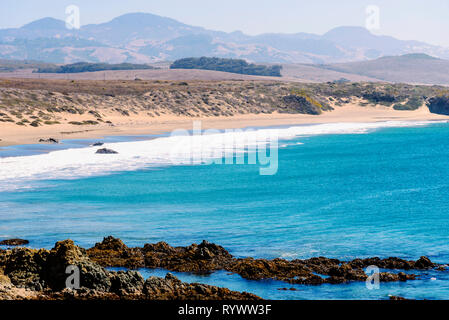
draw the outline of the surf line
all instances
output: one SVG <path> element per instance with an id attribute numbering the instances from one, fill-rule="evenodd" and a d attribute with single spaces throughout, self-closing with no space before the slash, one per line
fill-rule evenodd
<path id="1" fill-rule="evenodd" d="M 243 129 L 226 129 L 222 131 L 215 129 L 202 130 L 202 126 L 201 121 L 194 121 L 191 132 L 185 129 L 179 129 L 172 132 L 170 137 L 176 137 L 176 144 L 170 148 L 170 159 L 173 164 L 182 165 L 204 164 L 209 165 L 213 164 L 218 165 L 247 164 L 260 166 L 259 171 L 260 175 L 275 175 L 278 170 L 278 147 L 279 133 L 277 129 L 271 129 L 255 130 L 251 128 Z"/>

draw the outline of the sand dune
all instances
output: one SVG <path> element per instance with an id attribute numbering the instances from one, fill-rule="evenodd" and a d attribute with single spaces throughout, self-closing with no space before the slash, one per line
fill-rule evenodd
<path id="1" fill-rule="evenodd" d="M 86 80 L 45 80 L 9 78 L 0 80 L 0 145 L 28 144 L 35 143 L 42 139 L 100 138 L 107 135 L 133 135 L 162 133 L 178 129 L 192 129 L 192 121 L 201 121 L 204 128 L 239 128 L 251 126 L 265 126 L 341 122 L 370 122 L 392 120 L 445 120 L 449 117 L 430 113 L 423 100 L 423 107 L 414 111 L 395 110 L 392 104 L 382 106 L 362 96 L 375 90 L 382 92 L 390 92 L 387 84 L 303 84 L 275 81 L 162 81 Z M 397 86 L 396 90 L 402 95 L 406 95 L 417 90 L 430 97 L 439 88 Z M 303 99 L 302 103 L 292 104 L 286 103 L 284 98 L 296 94 Z M 311 115 L 307 105 L 318 104 L 321 115 Z"/>

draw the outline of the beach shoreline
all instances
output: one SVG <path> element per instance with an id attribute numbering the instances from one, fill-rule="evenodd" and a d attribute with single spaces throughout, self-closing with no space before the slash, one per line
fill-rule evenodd
<path id="1" fill-rule="evenodd" d="M 380 106 L 362 106 L 355 104 L 349 104 L 318 116 L 302 114 L 282 114 L 278 113 L 266 114 L 249 114 L 225 117 L 221 116 L 215 117 L 194 117 L 165 115 L 158 117 L 150 117 L 143 114 L 139 114 L 127 117 L 116 117 L 114 124 L 84 125 L 59 124 L 36 127 L 26 127 L 4 122 L 0 126 L 0 147 L 41 143 L 40 139 L 54 138 L 58 140 L 71 139 L 101 139 L 107 136 L 132 136 L 162 134 L 171 132 L 178 129 L 191 130 L 194 121 L 200 121 L 202 129 L 232 129 L 252 127 L 265 127 L 333 123 L 369 123 L 383 121 L 442 121 L 449 120 L 449 116 L 430 113 L 426 106 L 414 111 L 398 111 L 391 108 Z"/>

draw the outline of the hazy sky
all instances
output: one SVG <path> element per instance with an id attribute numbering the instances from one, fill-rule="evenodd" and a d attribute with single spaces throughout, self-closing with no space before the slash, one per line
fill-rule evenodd
<path id="1" fill-rule="evenodd" d="M 405 40 L 419 40 L 449 47 L 449 0 L 443 0 L 251 0 L 92 0 L 0 0 L 0 28 L 17 27 L 43 17 L 50 17 L 65 19 L 65 8 L 69 5 L 76 5 L 80 7 L 81 24 L 106 22 L 119 15 L 131 12 L 147 12 L 173 18 L 185 23 L 228 32 L 238 30 L 251 35 L 269 32 L 296 33 L 305 32 L 321 34 L 337 26 L 347 25 L 364 26 L 367 18 L 366 7 L 372 5 L 379 6 L 380 28 L 374 33 L 389 35 Z"/>

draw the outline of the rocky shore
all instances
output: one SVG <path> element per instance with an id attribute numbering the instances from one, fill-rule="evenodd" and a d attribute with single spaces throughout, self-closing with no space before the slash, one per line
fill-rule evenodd
<path id="1" fill-rule="evenodd" d="M 104 267 L 124 267 L 132 269 L 143 268 L 161 268 L 172 271 L 184 272 L 205 273 L 213 271 L 222 270 L 238 274 L 247 280 L 255 280 L 272 279 L 294 284 L 304 284 L 343 283 L 349 281 L 366 281 L 368 276 L 363 269 L 373 265 L 383 269 L 404 270 L 422 270 L 438 267 L 425 256 L 416 261 L 409 261 L 398 258 L 392 258 L 382 259 L 378 258 L 358 259 L 350 261 L 343 261 L 321 257 L 304 260 L 293 260 L 275 259 L 271 260 L 248 258 L 235 258 L 225 249 L 218 245 L 204 241 L 200 244 L 193 244 L 187 247 L 173 247 L 164 242 L 153 244 L 147 244 L 141 248 L 129 248 L 121 240 L 111 237 L 107 237 L 102 242 L 87 250 L 90 259 Z M 413 274 L 401 272 L 396 273 L 390 272 L 383 272 L 379 275 L 382 282 L 414 280 L 418 277 Z"/>
<path id="2" fill-rule="evenodd" d="M 75 245 L 72 240 L 57 242 L 54 248 L 50 250 L 40 249 L 39 250 L 21 247 L 10 250 L 0 250 L 0 300 L 116 300 L 120 299 L 133 300 L 254 300 L 261 299 L 253 294 L 236 292 L 229 289 L 206 285 L 184 283 L 169 273 L 165 278 L 151 277 L 146 280 L 136 271 L 122 271 L 116 272 L 108 271 L 95 261 L 89 258 L 86 250 Z M 67 266 L 75 266 L 79 271 L 80 289 L 68 289 L 66 281 L 70 275 L 67 271 Z"/>
<path id="3" fill-rule="evenodd" d="M 434 264 L 425 256 L 416 261 L 410 261 L 397 258 L 374 258 L 343 261 L 321 257 L 302 260 L 235 258 L 224 247 L 205 241 L 185 247 L 173 247 L 164 242 L 133 248 L 126 246 L 119 238 L 107 237 L 102 242 L 87 250 L 75 245 L 72 240 L 57 242 L 54 248 L 50 250 L 21 247 L 12 249 L 0 250 L 0 299 L 13 300 L 31 299 L 36 300 L 63 300 L 67 299 L 84 300 L 113 300 L 117 299 L 140 300 L 219 300 L 223 299 L 240 300 L 253 300 L 261 298 L 249 293 L 243 293 L 208 285 L 184 283 L 169 273 L 165 278 L 151 277 L 146 280 L 134 269 L 143 268 L 162 268 L 170 271 L 204 273 L 222 270 L 238 274 L 246 279 L 253 280 L 271 279 L 293 284 L 307 284 L 318 285 L 326 283 L 335 284 L 353 281 L 366 281 L 368 277 L 364 270 L 366 267 L 374 265 L 382 269 L 397 270 L 396 272 L 380 272 L 379 280 L 385 282 L 414 280 L 418 278 L 416 274 L 402 272 L 406 270 L 444 269 L 445 266 Z M 79 288 L 69 289 L 67 283 L 70 273 L 66 271 L 68 266 L 75 267 L 79 272 Z M 107 271 L 106 267 L 126 267 L 128 271 Z"/>

